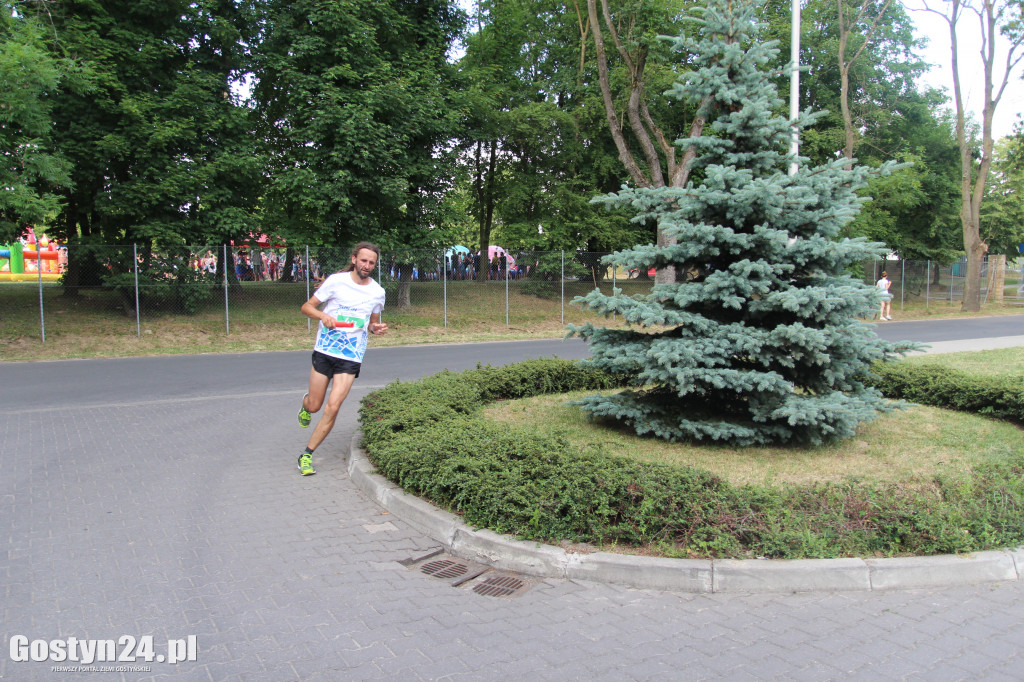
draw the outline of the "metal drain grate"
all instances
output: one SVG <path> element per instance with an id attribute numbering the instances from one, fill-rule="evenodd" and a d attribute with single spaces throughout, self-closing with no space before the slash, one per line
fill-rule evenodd
<path id="1" fill-rule="evenodd" d="M 537 580 L 511 572 L 497 572 L 483 564 L 444 553 L 442 549 L 437 548 L 421 556 L 399 561 L 403 566 L 436 579 L 447 581 L 454 588 L 464 587 L 484 596 L 503 597 L 514 597 L 534 586 Z"/>
<path id="2" fill-rule="evenodd" d="M 420 568 L 421 572 L 427 575 L 441 579 L 452 579 L 460 577 L 469 571 L 469 566 L 466 562 L 447 559 L 439 559 L 424 563 Z"/>
<path id="3" fill-rule="evenodd" d="M 505 575 L 495 575 L 484 580 L 472 588 L 475 593 L 486 596 L 504 597 L 511 596 L 521 591 L 529 585 L 525 581 L 516 577 Z"/>

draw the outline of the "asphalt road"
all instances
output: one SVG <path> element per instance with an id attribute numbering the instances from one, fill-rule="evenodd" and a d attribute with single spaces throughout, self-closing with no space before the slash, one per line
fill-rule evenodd
<path id="1" fill-rule="evenodd" d="M 215 394 L 227 397 L 296 390 L 298 381 L 308 373 L 310 351 L 98 359 L 28 363 L 0 363 L 0 384 L 19 387 L 17 391 L 0 391 L 0 411 L 23 409 L 28 406 L 61 404 L 70 398 L 77 405 L 113 404 L 140 400 L 199 398 Z M 577 339 L 394 347 L 371 349 L 358 382 L 359 386 L 382 385 L 397 379 L 416 379 L 447 369 L 455 372 L 476 367 L 478 363 L 500 365 L 538 357 L 584 358 L 589 353 L 585 344 Z M 875 325 L 879 337 L 890 341 L 905 340 L 932 343 L 1024 335 L 1024 315 L 948 320 L 893 322 Z M 54 363 L 60 367 L 56 380 L 42 378 L 51 375 Z"/>
<path id="2" fill-rule="evenodd" d="M 93 662 L 116 670 L 75 672 L 68 679 L 278 680 L 953 680 L 1018 680 L 1024 678 L 1024 584 L 1015 582 L 943 589 L 860 593 L 684 594 L 569 580 L 526 580 L 526 590 L 511 597 L 484 596 L 405 565 L 435 549 L 436 544 L 362 495 L 347 476 L 341 459 L 355 431 L 358 400 L 390 380 L 542 356 L 581 357 L 587 350 L 581 343 L 554 341 L 373 349 L 335 430 L 316 453 L 317 476 L 299 477 L 294 461 L 309 434 L 297 426 L 295 415 L 309 369 L 309 352 L 187 356 L 0 364 L 0 679 L 59 680 L 84 661 L 58 660 L 74 638 L 89 644 L 108 642 L 131 661 Z M 926 342 L 964 335 L 1020 336 L 1024 316 L 946 322 L 886 323 L 880 333 Z M 166 656 L 193 637 L 195 657 L 174 664 L 127 650 L 125 643 L 152 639 L 154 656 Z"/>
<path id="3" fill-rule="evenodd" d="M 1024 315 L 997 316 L 956 319 L 920 320 L 908 321 L 894 321 L 876 324 L 876 332 L 880 338 L 891 341 L 906 340 L 917 341 L 926 343 L 1007 337 L 1024 335 Z"/>

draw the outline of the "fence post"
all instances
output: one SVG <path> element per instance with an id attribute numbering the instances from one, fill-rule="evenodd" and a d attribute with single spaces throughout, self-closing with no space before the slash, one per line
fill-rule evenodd
<path id="1" fill-rule="evenodd" d="M 306 296 L 307 300 L 311 297 L 310 288 L 310 271 L 309 250 L 308 243 L 305 247 L 305 259 L 304 264 L 306 287 Z M 307 317 L 307 331 L 311 331 L 311 318 Z"/>
<path id="2" fill-rule="evenodd" d="M 505 292 L 506 314 L 506 326 L 509 327 L 509 266 L 508 253 L 506 249 L 505 256 Z M 499 264 L 500 262 L 500 255 L 499 257 Z"/>
<path id="3" fill-rule="evenodd" d="M 139 292 L 138 267 L 137 248 L 137 244 L 133 243 L 133 266 L 134 274 L 135 296 L 136 315 L 137 327 L 137 337 L 141 339 L 141 327 L 139 303 L 140 299 Z"/>
<path id="4" fill-rule="evenodd" d="M 612 295 L 615 296 L 616 281 L 616 277 L 617 265 L 612 265 Z M 613 313 L 612 320 L 615 321 L 616 319 L 616 313 Z"/>
<path id="5" fill-rule="evenodd" d="M 443 271 L 443 301 L 444 323 L 444 328 L 448 327 L 447 293 L 447 285 L 448 263 L 446 252 L 442 250 L 441 255 Z"/>
<path id="6" fill-rule="evenodd" d="M 950 278 L 949 301 L 949 305 L 952 306 L 953 304 L 953 294 L 954 272 L 954 267 L 952 264 L 950 267 Z"/>
<path id="7" fill-rule="evenodd" d="M 930 309 L 929 308 L 930 279 L 930 259 L 926 261 L 926 310 Z"/>
<path id="8" fill-rule="evenodd" d="M 38 281 L 41 334 L 41 341 L 45 343 L 45 319 L 42 280 L 42 271 L 43 267 L 42 248 L 37 239 L 36 246 L 37 258 L 36 258 Z"/>
<path id="9" fill-rule="evenodd" d="M 906 269 L 905 265 L 906 259 L 901 257 L 901 285 L 900 289 L 901 295 L 901 302 L 900 309 L 902 312 L 904 308 L 905 292 L 905 277 Z"/>
<path id="10" fill-rule="evenodd" d="M 565 302 L 564 291 L 565 280 L 564 269 L 564 248 L 561 252 L 560 292 L 561 314 L 561 323 L 564 327 L 565 322 L 564 307 Z"/>
<path id="11" fill-rule="evenodd" d="M 227 244 L 222 244 L 223 276 L 224 299 L 225 305 L 225 314 L 226 334 L 230 334 L 229 312 L 228 291 L 228 271 L 227 248 Z"/>

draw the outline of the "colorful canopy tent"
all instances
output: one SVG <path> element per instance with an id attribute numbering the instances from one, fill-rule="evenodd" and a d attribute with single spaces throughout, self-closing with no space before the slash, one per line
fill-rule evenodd
<path id="1" fill-rule="evenodd" d="M 502 255 L 506 256 L 509 268 L 515 266 L 515 259 L 508 252 L 505 248 L 497 245 L 490 245 L 488 249 L 488 263 L 497 255 L 500 259 Z"/>
<path id="2" fill-rule="evenodd" d="M 470 249 L 462 245 L 455 245 L 445 250 L 445 256 L 449 258 L 456 254 L 465 254 L 470 253 Z"/>

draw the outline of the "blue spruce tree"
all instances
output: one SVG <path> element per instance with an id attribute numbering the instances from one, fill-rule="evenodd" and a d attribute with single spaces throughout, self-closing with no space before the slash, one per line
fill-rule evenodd
<path id="1" fill-rule="evenodd" d="M 707 107 L 709 124 L 701 137 L 677 142 L 696 145 L 699 150 L 686 187 L 630 188 L 597 199 L 611 206 L 631 208 L 637 221 L 655 222 L 677 242 L 667 246 L 643 245 L 608 256 L 605 263 L 628 269 L 675 268 L 675 283 L 657 283 L 647 296 L 602 295 L 598 289 L 575 302 L 605 315 L 619 314 L 629 324 L 625 330 L 586 325 L 569 329 L 591 344 L 591 364 L 627 378 L 630 388 L 616 395 L 588 397 L 576 403 L 593 417 L 621 420 L 638 432 L 671 440 L 709 440 L 738 445 L 778 443 L 817 443 L 852 436 L 859 424 L 894 406 L 867 383 L 871 362 L 908 351 L 913 344 L 891 344 L 878 339 L 871 327 L 859 320 L 878 309 L 880 291 L 849 276 L 849 265 L 884 254 L 885 245 L 836 236 L 856 215 L 863 200 L 856 195 L 873 173 L 887 173 L 893 168 L 846 167 L 847 159 L 787 173 L 793 159 L 786 151 L 792 130 L 768 68 L 778 53 L 775 44 L 756 41 L 755 1 L 712 0 L 694 16 L 695 36 L 673 38 L 674 48 L 692 56 L 694 70 L 681 76 L 667 96 Z M 816 116 L 805 113 L 796 126 L 810 126 Z"/>

